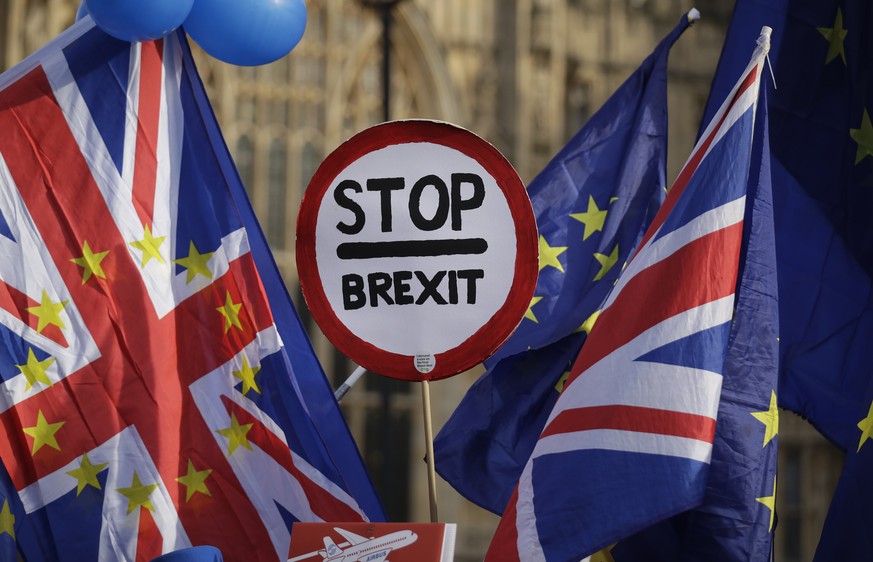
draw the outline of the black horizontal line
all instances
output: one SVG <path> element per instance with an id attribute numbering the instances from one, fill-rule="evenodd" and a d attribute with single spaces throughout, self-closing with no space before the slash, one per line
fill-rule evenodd
<path id="1" fill-rule="evenodd" d="M 470 239 L 416 240 L 409 240 L 378 242 L 352 242 L 340 244 L 337 248 L 337 257 L 345 260 L 402 257 L 429 257 L 459 255 L 473 255 L 485 253 L 488 247 L 487 242 L 481 238 L 474 238 Z"/>

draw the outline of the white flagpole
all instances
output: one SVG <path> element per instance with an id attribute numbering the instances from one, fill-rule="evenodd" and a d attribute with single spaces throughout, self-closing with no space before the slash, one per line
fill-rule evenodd
<path id="1" fill-rule="evenodd" d="M 358 366 L 340 387 L 335 392 L 335 399 L 339 402 L 351 388 L 367 371 L 364 367 Z"/>

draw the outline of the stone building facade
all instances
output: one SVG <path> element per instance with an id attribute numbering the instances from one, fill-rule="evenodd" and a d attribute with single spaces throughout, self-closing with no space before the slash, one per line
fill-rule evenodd
<path id="1" fill-rule="evenodd" d="M 514 165 L 527 183 L 634 69 L 692 4 L 675 0 L 401 0 L 393 10 L 390 86 L 392 118 L 422 117 L 449 121 L 470 129 L 497 146 Z M 361 0 L 309 0 L 307 34 L 292 54 L 271 65 L 256 68 L 234 67 L 198 53 L 199 68 L 237 166 L 326 371 L 337 386 L 355 367 L 326 341 L 308 315 L 297 284 L 294 250 L 296 212 L 308 182 L 323 157 L 351 135 L 383 119 L 381 24 L 378 9 Z M 345 399 L 342 407 L 392 519 L 429 520 L 419 389 L 409 384 L 368 375 Z M 785 415 L 780 433 L 780 469 L 778 553 L 784 562 L 810 561 L 841 463 L 841 456 L 798 419 Z M 703 18 L 678 41 L 671 54 L 669 84 L 670 121 L 668 179 L 674 177 L 693 145 L 733 3 L 716 0 L 698 0 Z M 78 0 L 0 0 L 0 69 L 8 68 L 68 26 L 75 17 Z M 440 519 L 459 523 L 457 561 L 481 559 L 498 519 L 464 500 L 442 481 L 438 487 Z M 478 371 L 432 384 L 436 429 L 445 421 Z"/>

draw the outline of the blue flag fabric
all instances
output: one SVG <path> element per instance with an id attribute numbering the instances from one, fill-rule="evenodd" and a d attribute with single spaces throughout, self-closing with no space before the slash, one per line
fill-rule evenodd
<path id="1" fill-rule="evenodd" d="M 492 512 L 502 513 L 562 387 L 562 379 L 577 356 L 599 308 L 664 198 L 667 138 L 666 70 L 670 48 L 690 23 L 684 16 L 679 24 L 528 186 L 540 234 L 540 273 L 530 310 L 515 333 L 486 363 L 487 371 L 471 388 L 437 436 L 434 444 L 437 471 L 462 495 Z"/>
<path id="2" fill-rule="evenodd" d="M 773 184 L 779 281 L 781 338 L 780 346 L 781 364 L 778 404 L 801 415 L 847 454 L 845 467 L 832 503 L 816 556 L 816 561 L 873 559 L 873 542 L 868 538 L 873 530 L 873 492 L 866 477 L 873 471 L 873 447 L 868 439 L 873 421 L 873 371 L 869 356 L 873 334 L 873 180 L 873 33 L 873 3 L 861 0 L 739 0 L 713 86 L 713 98 L 724 88 L 731 69 L 736 69 L 735 46 L 762 24 L 774 27 L 774 48 L 771 54 L 778 87 L 770 98 Z"/>
<path id="3" fill-rule="evenodd" d="M 622 272 L 577 360 L 529 460 L 486 556 L 486 561 L 574 561 L 619 542 L 643 528 L 704 504 L 708 496 L 717 496 L 706 514 L 718 515 L 742 502 L 753 527 L 764 526 L 764 550 L 771 520 L 775 464 L 773 387 L 775 383 L 776 326 L 759 325 L 753 318 L 739 318 L 735 305 L 758 314 L 761 306 L 775 312 L 775 300 L 759 293 L 776 279 L 756 269 L 759 260 L 772 267 L 753 245 L 742 255 L 743 237 L 765 233 L 766 221 L 757 224 L 746 218 L 748 185 L 766 177 L 764 148 L 754 149 L 764 139 L 753 136 L 761 117 L 755 110 L 769 37 L 763 33 L 751 60 L 695 148 L 626 269 Z M 735 302 L 742 259 L 746 259 L 745 293 L 757 302 Z M 770 208 L 765 202 L 752 207 L 767 219 Z M 709 532 L 738 533 L 740 527 L 732 525 Z M 716 427 L 722 428 L 721 450 L 717 451 Z M 772 237 L 760 241 L 765 251 Z M 743 464 L 752 474 L 741 474 Z"/>
<path id="4" fill-rule="evenodd" d="M 214 545 L 230 560 L 286 560 L 292 522 L 303 520 L 384 520 L 384 515 L 354 443 L 285 288 L 219 130 L 182 32 L 154 42 L 129 43 L 110 38 L 86 18 L 0 78 L 0 351 L 0 559 L 51 560 L 146 560 L 195 545 Z"/>
<path id="5" fill-rule="evenodd" d="M 150 562 L 223 562 L 223 558 L 219 551 L 215 547 L 205 546 L 197 546 L 184 549 L 165 554 L 154 559 Z"/>

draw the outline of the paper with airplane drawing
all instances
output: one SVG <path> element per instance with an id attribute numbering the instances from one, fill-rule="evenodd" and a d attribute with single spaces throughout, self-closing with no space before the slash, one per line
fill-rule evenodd
<path id="1" fill-rule="evenodd" d="M 443 523 L 335 523 L 295 523 L 292 528 L 288 562 L 449 562 L 453 560 L 456 525 Z"/>

